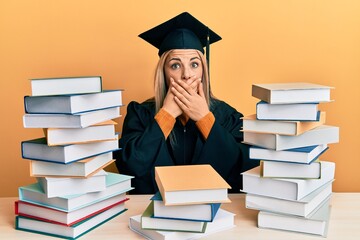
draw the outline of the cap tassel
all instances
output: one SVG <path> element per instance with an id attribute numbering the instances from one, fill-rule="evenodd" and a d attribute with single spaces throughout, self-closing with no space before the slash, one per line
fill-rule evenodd
<path id="1" fill-rule="evenodd" d="M 207 37 L 206 42 L 207 40 L 206 45 L 206 57 L 208 70 L 209 80 L 210 78 L 210 42 L 209 29 L 207 26 Z"/>

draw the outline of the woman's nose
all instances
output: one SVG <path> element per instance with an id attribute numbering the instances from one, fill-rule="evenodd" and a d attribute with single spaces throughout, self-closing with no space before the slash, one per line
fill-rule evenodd
<path id="1" fill-rule="evenodd" d="M 190 68 L 188 67 L 184 67 L 183 70 L 182 74 L 182 78 L 185 80 L 189 79 L 192 75 L 192 72 Z"/>

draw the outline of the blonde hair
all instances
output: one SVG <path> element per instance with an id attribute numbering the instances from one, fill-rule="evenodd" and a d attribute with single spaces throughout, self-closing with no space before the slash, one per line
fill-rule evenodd
<path id="1" fill-rule="evenodd" d="M 162 106 L 167 93 L 168 87 L 166 84 L 166 80 L 164 72 L 164 65 L 166 60 L 168 56 L 173 50 L 170 50 L 162 54 L 159 60 L 155 71 L 154 82 L 154 87 L 155 111 L 156 114 L 159 111 Z M 209 78 L 207 62 L 205 57 L 203 53 L 197 50 L 195 51 L 197 51 L 201 61 L 202 62 L 203 74 L 202 78 L 203 88 L 206 100 L 210 109 L 211 104 L 212 102 L 213 96 L 211 92 Z"/>

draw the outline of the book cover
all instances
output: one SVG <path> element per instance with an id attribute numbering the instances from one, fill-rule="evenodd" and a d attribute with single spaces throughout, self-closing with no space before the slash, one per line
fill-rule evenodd
<path id="1" fill-rule="evenodd" d="M 249 150 L 250 159 L 259 160 L 275 161 L 308 164 L 319 158 L 325 151 L 329 149 L 326 143 L 319 145 L 311 146 L 278 151 L 270 149 L 263 148 L 255 146 L 251 146 Z"/>
<path id="2" fill-rule="evenodd" d="M 71 77 L 65 77 L 43 78 L 38 78 L 30 79 L 31 89 L 31 95 L 34 96 L 55 95 L 74 94 L 102 92 L 102 80 L 101 76 L 73 76 Z"/>
<path id="3" fill-rule="evenodd" d="M 181 220 L 175 219 L 157 218 L 153 217 L 154 211 L 154 204 L 152 200 L 146 209 L 141 216 L 141 226 L 143 229 L 147 229 L 163 231 L 171 231 L 192 232 L 196 232 L 201 233 L 205 232 L 207 222 L 197 221 Z"/>
<path id="4" fill-rule="evenodd" d="M 120 117 L 120 107 L 113 107 L 110 108 L 81 113 L 73 114 L 56 114 L 52 113 L 46 114 L 25 114 L 23 117 L 23 126 L 26 128 L 83 128 L 105 121 L 113 119 Z"/>
<path id="5" fill-rule="evenodd" d="M 79 194 L 56 197 L 52 198 L 48 198 L 41 188 L 38 183 L 31 184 L 26 186 L 19 187 L 19 200 L 59 210 L 68 212 L 88 206 L 95 203 L 109 198 L 129 191 L 134 188 L 131 187 L 131 182 L 132 176 L 125 175 L 108 172 L 106 176 L 106 189 L 102 191 L 83 194 Z"/>
<path id="6" fill-rule="evenodd" d="M 295 232 L 302 233 L 317 235 L 325 237 L 327 236 L 331 207 L 328 200 L 322 204 L 319 209 L 315 210 L 309 217 L 302 217 L 290 215 L 280 214 L 270 212 L 260 211 L 258 214 L 258 228 L 265 228 Z"/>
<path id="7" fill-rule="evenodd" d="M 115 151 L 119 149 L 118 144 L 119 144 L 117 139 L 113 140 L 105 141 L 94 142 L 81 144 L 74 144 L 54 146 L 48 146 L 47 143 L 46 138 L 40 138 L 24 141 L 21 144 L 22 158 L 26 159 L 42 161 L 54 162 L 66 164 L 109 152 Z"/>
<path id="8" fill-rule="evenodd" d="M 30 218 L 20 216 L 16 216 L 15 225 L 15 229 L 19 230 L 51 236 L 56 237 L 72 239 L 76 239 L 110 220 L 126 211 L 128 209 L 124 209 L 122 205 L 118 205 L 111 208 L 100 213 L 75 224 L 71 226 L 67 226 L 38 220 Z"/>
<path id="9" fill-rule="evenodd" d="M 104 211 L 118 205 L 122 204 L 122 205 L 125 210 L 125 202 L 130 199 L 126 198 L 126 197 L 126 193 L 121 194 L 93 204 L 83 208 L 69 212 L 61 211 L 35 204 L 21 201 L 15 201 L 15 214 L 21 216 L 39 220 L 67 226 L 71 226 Z"/>
<path id="10" fill-rule="evenodd" d="M 215 233 L 227 230 L 234 227 L 234 214 L 228 211 L 221 209 L 220 208 L 213 222 L 208 222 L 206 229 L 204 233 L 181 232 L 173 231 L 160 231 L 145 229 L 141 229 L 141 215 L 132 216 L 129 220 L 129 228 L 133 231 L 137 233 L 146 238 L 156 240 L 171 240 L 175 239 L 179 240 L 184 239 L 196 239 L 205 237 Z"/>
<path id="11" fill-rule="evenodd" d="M 310 83 L 293 82 L 291 83 L 280 83 L 258 84 L 252 84 L 252 96 L 259 99 L 271 104 L 297 103 L 303 103 L 326 102 L 330 102 L 330 91 L 333 87 L 316 84 Z"/>
<path id="12" fill-rule="evenodd" d="M 294 215 L 299 216 L 306 217 L 321 205 L 325 201 L 331 197 L 332 191 L 332 185 L 333 181 L 325 184 L 321 187 L 315 190 L 306 196 L 298 200 L 287 200 L 259 195 L 253 194 L 245 194 L 245 204 L 246 208 L 282 214 Z"/>
<path id="13" fill-rule="evenodd" d="M 321 176 L 321 164 L 324 162 L 317 160 L 309 164 L 302 164 L 285 162 L 269 161 L 260 161 L 261 175 L 263 177 L 278 178 L 282 178 L 305 179 L 319 179 Z"/>
<path id="14" fill-rule="evenodd" d="M 338 143 L 339 141 L 339 127 L 327 125 L 322 125 L 297 136 L 291 136 L 275 134 L 263 133 L 248 132 L 244 132 L 244 143 L 261 147 L 271 149 L 278 151 L 283 150 L 297 148 L 310 146 L 323 144 Z"/>
<path id="15" fill-rule="evenodd" d="M 155 179 L 162 197 L 165 205 L 180 205 L 204 203 L 221 203 L 230 202 L 227 191 L 230 186 L 210 165 L 182 165 L 180 166 L 171 166 L 155 167 Z"/>
<path id="16" fill-rule="evenodd" d="M 106 177 L 107 173 L 103 170 L 102 170 L 90 177 L 86 178 L 77 178 L 43 177 L 37 177 L 37 181 L 40 186 L 48 198 L 63 196 L 77 194 L 83 194 L 93 192 L 97 192 L 102 191 L 106 189 Z"/>
<path id="17" fill-rule="evenodd" d="M 288 200 L 299 200 L 311 193 L 313 191 L 319 188 L 325 184 L 334 180 L 335 170 L 335 163 L 331 162 L 324 161 L 321 165 L 321 179 L 295 179 L 273 178 L 265 178 L 261 177 L 260 170 L 260 166 L 254 168 L 242 173 L 243 182 L 242 191 L 248 193 L 271 197 L 283 199 Z"/>
<path id="18" fill-rule="evenodd" d="M 34 160 L 30 160 L 30 176 L 35 177 L 70 177 L 74 178 L 78 177 L 82 178 L 91 176 L 115 161 L 112 157 L 113 157 L 112 152 L 102 154 L 98 155 L 78 161 L 67 164 L 61 164 L 54 162 L 40 161 Z"/>
<path id="19" fill-rule="evenodd" d="M 243 117 L 243 127 L 242 131 L 252 132 L 265 133 L 270 133 L 282 135 L 299 135 L 307 131 L 315 128 L 324 124 L 326 119 L 326 113 L 321 111 L 320 116 L 318 121 L 282 121 L 260 120 L 257 119 L 255 114 L 249 116 Z"/>
<path id="20" fill-rule="evenodd" d="M 216 214 L 220 207 L 221 203 L 193 204 L 195 205 L 181 205 L 165 206 L 161 196 L 160 192 L 157 192 L 151 199 L 154 205 L 154 217 L 159 218 L 167 218 L 183 220 L 201 221 L 208 222 L 212 222 Z"/>
<path id="21" fill-rule="evenodd" d="M 48 113 L 65 114 L 71 114 L 82 113 L 90 111 L 105 109 L 114 107 L 118 107 L 122 106 L 122 90 L 108 90 L 103 92 L 84 94 L 61 95 L 39 96 L 25 96 L 24 99 L 25 112 L 32 114 L 44 114 Z"/>

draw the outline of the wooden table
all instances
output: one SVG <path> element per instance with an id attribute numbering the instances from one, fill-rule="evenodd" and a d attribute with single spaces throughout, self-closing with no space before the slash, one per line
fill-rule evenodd
<path id="1" fill-rule="evenodd" d="M 235 223 L 237 227 L 208 236 L 204 239 L 222 240 L 233 239 L 256 240 L 262 239 L 293 240 L 314 239 L 318 240 L 323 238 L 321 237 L 282 231 L 257 228 L 257 211 L 245 209 L 244 194 L 230 194 L 231 203 L 222 205 L 223 209 L 230 211 L 236 214 Z M 333 193 L 331 201 L 332 208 L 328 236 L 326 239 L 333 240 L 343 240 L 360 239 L 360 193 Z M 126 204 L 128 211 L 97 228 L 80 238 L 81 239 L 99 239 L 103 240 L 120 239 L 144 239 L 132 231 L 128 227 L 128 223 L 129 217 L 143 212 L 150 201 L 150 195 L 130 195 L 130 199 Z M 0 198 L 0 239 L 27 239 L 57 239 L 43 235 L 14 230 L 14 201 L 18 199 L 14 197 L 12 198 Z"/>

